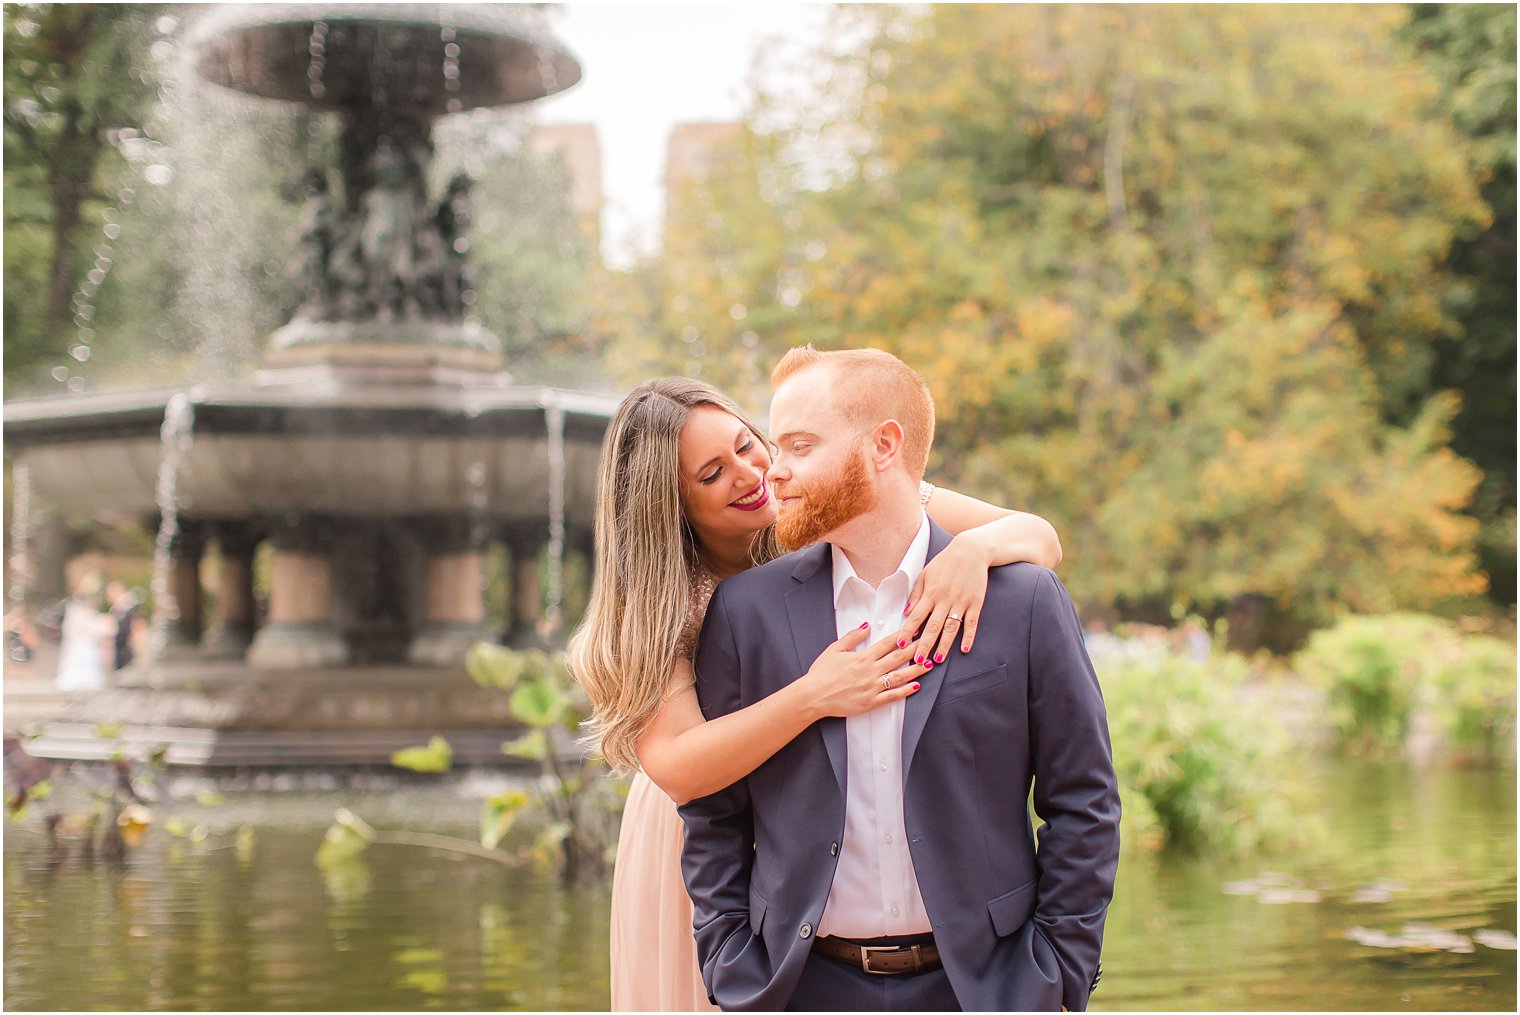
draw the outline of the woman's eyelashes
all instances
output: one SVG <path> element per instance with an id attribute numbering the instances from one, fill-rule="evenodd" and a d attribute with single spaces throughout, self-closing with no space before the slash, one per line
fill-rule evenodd
<path id="1" fill-rule="evenodd" d="M 698 480 L 704 485 L 708 485 L 716 481 L 722 474 L 723 470 L 723 466 L 717 466 L 711 474 Z M 743 455 L 749 452 L 754 446 L 754 440 L 749 438 L 736 452 L 737 455 Z"/>

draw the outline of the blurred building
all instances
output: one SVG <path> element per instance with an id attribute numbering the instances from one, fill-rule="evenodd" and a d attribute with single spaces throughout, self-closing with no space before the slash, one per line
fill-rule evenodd
<path id="1" fill-rule="evenodd" d="M 571 179 L 571 205 L 578 221 L 590 224 L 596 234 L 600 235 L 599 221 L 604 201 L 601 148 L 595 125 L 588 123 L 542 124 L 531 129 L 525 140 L 525 148 L 530 154 L 541 157 L 557 155 L 563 160 Z"/>
<path id="2" fill-rule="evenodd" d="M 745 127 L 739 122 L 695 122 L 677 124 L 671 131 L 667 144 L 664 184 L 665 196 L 665 219 L 668 224 L 677 210 L 688 185 L 706 178 L 732 156 L 743 138 Z"/>

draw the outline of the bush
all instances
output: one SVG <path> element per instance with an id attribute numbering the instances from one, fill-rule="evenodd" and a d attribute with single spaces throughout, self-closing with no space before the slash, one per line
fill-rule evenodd
<path id="1" fill-rule="evenodd" d="M 1297 659 L 1298 671 L 1309 681 L 1327 692 L 1332 727 L 1342 743 L 1357 753 L 1379 755 L 1398 751 L 1404 742 L 1422 688 L 1430 683 L 1430 675 L 1423 670 L 1431 662 L 1429 646 L 1447 637 L 1447 627 L 1433 617 L 1411 614 L 1391 614 L 1380 617 L 1348 617 L 1331 628 L 1315 632 Z"/>
<path id="2" fill-rule="evenodd" d="M 1435 676 L 1433 711 L 1449 745 L 1472 759 L 1491 761 L 1513 756 L 1516 719 L 1516 677 L 1515 650 L 1512 645 L 1494 637 L 1455 635 Z"/>
<path id="3" fill-rule="evenodd" d="M 1132 848 L 1155 849 L 1167 844 L 1241 852 L 1296 842 L 1307 829 L 1298 817 L 1305 792 L 1294 780 L 1286 731 L 1267 713 L 1244 706 L 1239 694 L 1246 672 L 1246 661 L 1235 655 L 1219 655 L 1204 665 L 1173 656 L 1103 660 L 1102 675 L 1124 812 L 1121 835 Z"/>
<path id="4" fill-rule="evenodd" d="M 1345 618 L 1330 629 L 1314 633 L 1296 663 L 1304 677 L 1327 691 L 1332 725 L 1342 744 L 1356 753 L 1386 755 L 1401 751 L 1409 737 L 1411 719 L 1417 709 L 1429 709 L 1448 745 L 1469 754 L 1491 759 L 1508 753 L 1516 715 L 1514 647 L 1497 638 L 1466 635 L 1449 622 L 1419 613 Z"/>

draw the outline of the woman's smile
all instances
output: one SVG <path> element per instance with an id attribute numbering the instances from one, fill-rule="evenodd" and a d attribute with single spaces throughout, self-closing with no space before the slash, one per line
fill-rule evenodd
<path id="1" fill-rule="evenodd" d="M 767 483 L 763 479 L 755 489 L 744 496 L 730 503 L 730 507 L 746 511 L 754 511 L 764 506 L 769 502 L 770 496 Z"/>

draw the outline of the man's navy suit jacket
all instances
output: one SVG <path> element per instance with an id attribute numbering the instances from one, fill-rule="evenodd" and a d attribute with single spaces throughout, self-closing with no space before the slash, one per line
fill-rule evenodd
<path id="1" fill-rule="evenodd" d="M 962 1007 L 969 1010 L 1085 1010 L 1096 969 L 1118 858 L 1119 801 L 1103 702 L 1072 602 L 1053 572 L 1029 563 L 992 568 L 973 652 L 955 651 L 921 679 L 922 689 L 906 699 L 902 744 L 905 830 L 919 886 L 948 977 Z M 802 972 L 827 900 L 845 830 L 846 722 L 832 717 L 811 726 L 743 781 L 680 808 L 686 827 L 682 872 L 694 904 L 694 927 L 702 974 L 713 1001 L 726 1010 L 784 1010 Z M 697 694 L 709 720 L 754 703 L 800 676 L 836 637 L 830 546 L 820 543 L 723 581 L 712 598 L 696 652 Z M 930 558 L 947 546 L 949 535 L 931 523 Z M 1036 842 L 1029 813 L 1030 791 L 1042 825 Z"/>

